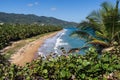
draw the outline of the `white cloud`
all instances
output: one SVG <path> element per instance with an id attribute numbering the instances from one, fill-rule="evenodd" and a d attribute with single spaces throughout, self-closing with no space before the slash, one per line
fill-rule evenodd
<path id="1" fill-rule="evenodd" d="M 40 3 L 36 2 L 33 4 L 37 5 Z"/>
<path id="2" fill-rule="evenodd" d="M 26 6 L 32 7 L 34 4 L 30 3 Z"/>
<path id="3" fill-rule="evenodd" d="M 29 7 L 30 7 L 40 4 L 37 2 L 33 2 L 35 3 L 30 3 L 26 5 Z"/>
<path id="4" fill-rule="evenodd" d="M 54 11 L 58 10 L 56 9 L 58 8 L 53 7 L 49 10 Z"/>

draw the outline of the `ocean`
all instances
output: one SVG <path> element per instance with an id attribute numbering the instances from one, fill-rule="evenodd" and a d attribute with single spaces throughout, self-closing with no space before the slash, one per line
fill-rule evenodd
<path id="1" fill-rule="evenodd" d="M 62 53 L 61 48 L 64 48 L 66 51 L 67 52 L 72 48 L 79 48 L 84 46 L 85 42 L 85 40 L 75 37 L 71 37 L 70 35 L 74 30 L 75 32 L 76 28 L 66 28 L 61 31 L 62 32 L 56 33 L 58 34 L 54 36 L 50 38 L 49 38 L 46 40 L 45 41 L 43 45 L 38 49 L 38 55 L 40 55 L 45 56 L 50 54 L 51 53 L 55 53 L 59 55 L 63 54 Z M 81 51 L 78 53 L 83 54 L 84 54 L 84 51 Z"/>

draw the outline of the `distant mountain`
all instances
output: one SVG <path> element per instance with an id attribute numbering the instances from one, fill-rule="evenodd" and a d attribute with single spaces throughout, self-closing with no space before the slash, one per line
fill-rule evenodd
<path id="1" fill-rule="evenodd" d="M 25 24 L 49 24 L 54 25 L 69 26 L 77 26 L 78 24 L 74 22 L 71 22 L 65 21 L 51 17 L 39 16 L 33 15 L 35 14 L 30 14 L 26 15 L 24 14 L 20 14 L 8 13 L 0 12 L 0 23 L 9 23 L 16 24 L 14 23 Z"/>

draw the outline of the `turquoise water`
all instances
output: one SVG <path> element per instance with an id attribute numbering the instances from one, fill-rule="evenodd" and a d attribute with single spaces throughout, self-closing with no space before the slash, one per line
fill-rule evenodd
<path id="1" fill-rule="evenodd" d="M 53 37 L 46 40 L 42 46 L 42 47 L 39 48 L 38 53 L 40 55 L 48 55 L 52 52 L 53 52 L 59 55 L 60 54 L 62 54 L 61 50 L 60 50 L 63 46 L 67 52 L 68 51 L 72 48 L 76 48 L 83 47 L 85 43 L 85 41 L 79 38 L 71 37 L 70 34 L 77 29 L 73 28 L 66 28 L 64 29 L 56 35 Z M 79 52 L 82 54 L 83 54 L 83 51 Z"/>

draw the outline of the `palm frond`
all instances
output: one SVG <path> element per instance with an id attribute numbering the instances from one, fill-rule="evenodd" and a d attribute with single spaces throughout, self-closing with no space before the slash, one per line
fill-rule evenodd
<path id="1" fill-rule="evenodd" d="M 107 40 L 108 42 L 109 38 L 107 36 L 107 32 L 103 32 L 105 33 L 97 31 L 94 33 L 96 34 L 96 38 L 99 38 L 101 40 L 105 40 L 103 41 Z"/>
<path id="2" fill-rule="evenodd" d="M 95 30 L 96 31 L 100 31 L 100 32 L 105 29 L 101 27 L 104 25 L 98 23 L 95 21 L 93 20 L 95 19 L 90 19 L 89 17 L 89 21 L 90 21 L 92 25 L 91 28 Z"/>
<path id="3" fill-rule="evenodd" d="M 120 35 L 120 31 L 118 31 L 118 33 L 117 31 L 113 37 L 114 39 L 119 33 Z"/>
<path id="4" fill-rule="evenodd" d="M 75 31 L 69 36 L 74 37 L 76 37 L 87 40 L 91 38 L 91 35 L 89 33 L 82 31 L 78 30 L 80 31 Z"/>
<path id="5" fill-rule="evenodd" d="M 110 44 L 106 42 L 101 40 L 93 40 L 89 42 L 88 43 L 88 44 L 99 45 L 106 47 L 110 46 L 108 45 Z"/>
<path id="6" fill-rule="evenodd" d="M 101 5 L 102 9 L 107 13 L 111 10 L 115 9 L 114 8 L 113 4 L 109 2 L 103 2 Z"/>
<path id="7" fill-rule="evenodd" d="M 76 27 L 82 30 L 84 30 L 86 28 L 91 26 L 92 25 L 88 22 L 90 21 L 83 21 Z"/>
<path id="8" fill-rule="evenodd" d="M 100 12 L 98 11 L 94 11 L 88 16 L 87 17 L 87 18 L 92 25 L 91 27 L 96 30 L 100 31 L 104 30 L 104 26 L 102 17 Z"/>
<path id="9" fill-rule="evenodd" d="M 94 19 L 94 21 L 100 24 L 101 22 L 102 24 L 102 18 L 100 13 L 98 12 L 100 11 L 92 11 L 94 12 L 90 12 L 92 13 L 88 15 L 87 18 L 88 19 Z"/>

